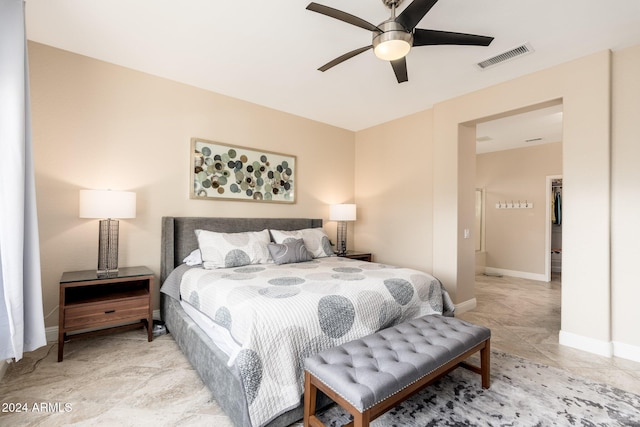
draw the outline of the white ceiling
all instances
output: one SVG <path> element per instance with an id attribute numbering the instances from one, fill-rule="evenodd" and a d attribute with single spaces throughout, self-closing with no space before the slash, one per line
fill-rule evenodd
<path id="1" fill-rule="evenodd" d="M 476 153 L 479 154 L 536 145 L 558 142 L 562 142 L 563 116 L 562 104 L 550 107 L 544 108 L 495 120 L 482 123 L 476 125 Z"/>
<path id="2" fill-rule="evenodd" d="M 428 108 L 441 101 L 605 49 L 619 49 L 640 43 L 640 0 L 440 0 L 416 27 L 489 35 L 496 38 L 489 47 L 459 46 L 425 46 L 412 49 L 407 58 L 409 81 L 398 85 L 390 65 L 377 59 L 370 50 L 323 73 L 316 70 L 319 66 L 344 53 L 371 43 L 371 34 L 365 30 L 304 9 L 310 0 L 249 0 L 232 2 L 213 0 L 26 0 L 27 36 L 31 40 L 202 88 L 343 128 L 356 131 Z M 319 3 L 343 10 L 378 25 L 390 14 L 380 0 L 315 0 Z M 474 66 L 480 61 L 513 48 L 529 41 L 536 52 L 483 71 Z"/>

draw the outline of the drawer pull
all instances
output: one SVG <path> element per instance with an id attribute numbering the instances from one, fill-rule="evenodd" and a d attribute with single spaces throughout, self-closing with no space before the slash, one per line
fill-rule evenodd
<path id="1" fill-rule="evenodd" d="M 105 314 L 114 313 L 115 313 L 116 310 L 114 308 L 113 310 L 109 310 L 105 311 Z"/>

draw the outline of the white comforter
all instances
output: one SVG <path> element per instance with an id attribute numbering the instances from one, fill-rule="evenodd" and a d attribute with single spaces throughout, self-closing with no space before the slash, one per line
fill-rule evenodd
<path id="1" fill-rule="evenodd" d="M 428 314 L 453 312 L 453 305 L 439 281 L 430 275 L 413 269 L 399 268 L 335 257 L 329 257 L 303 263 L 282 265 L 266 264 L 227 269 L 209 270 L 194 268 L 184 274 L 180 287 L 181 298 L 227 329 L 240 348 L 231 358 L 229 363 L 235 365 L 240 373 L 249 405 L 250 418 L 254 427 L 262 426 L 278 415 L 298 405 L 303 391 L 304 359 L 322 350 L 359 338 L 408 319 Z"/>

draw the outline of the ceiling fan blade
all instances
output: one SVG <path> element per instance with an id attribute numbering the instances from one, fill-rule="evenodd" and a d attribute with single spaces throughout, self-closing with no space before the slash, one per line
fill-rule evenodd
<path id="1" fill-rule="evenodd" d="M 379 28 L 372 24 L 360 18 L 342 11 L 326 6 L 316 3 L 312 2 L 305 8 L 307 9 L 342 21 L 359 27 L 368 30 L 372 31 L 381 32 Z"/>
<path id="2" fill-rule="evenodd" d="M 444 31 L 421 29 L 415 29 L 414 34 L 413 46 L 436 45 L 463 45 L 488 46 L 493 41 L 493 37 L 486 36 Z"/>
<path id="3" fill-rule="evenodd" d="M 317 69 L 323 72 L 361 53 L 372 48 L 374 46 L 371 45 L 353 50 L 338 57 L 324 65 Z"/>
<path id="4" fill-rule="evenodd" d="M 408 81 L 407 67 L 406 62 L 406 57 L 403 57 L 397 60 L 390 61 L 398 82 L 399 83 Z"/>
<path id="5" fill-rule="evenodd" d="M 414 0 L 410 5 L 406 7 L 400 15 L 396 18 L 396 22 L 400 23 L 405 29 L 409 31 L 413 30 L 426 14 L 435 4 L 439 0 Z"/>

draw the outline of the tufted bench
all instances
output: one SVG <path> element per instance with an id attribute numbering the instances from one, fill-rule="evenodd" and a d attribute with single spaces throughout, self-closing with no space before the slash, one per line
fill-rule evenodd
<path id="1" fill-rule="evenodd" d="M 490 330 L 455 318 L 433 315 L 427 315 L 380 331 L 373 334 L 321 352 L 305 360 L 304 426 L 325 426 L 315 415 L 317 390 L 321 391 L 353 415 L 355 427 L 368 427 L 370 422 L 427 385 L 459 366 L 467 368 L 481 375 L 482 388 L 490 388 Z M 480 367 L 468 364 L 465 360 L 471 355 L 480 350 Z"/>

